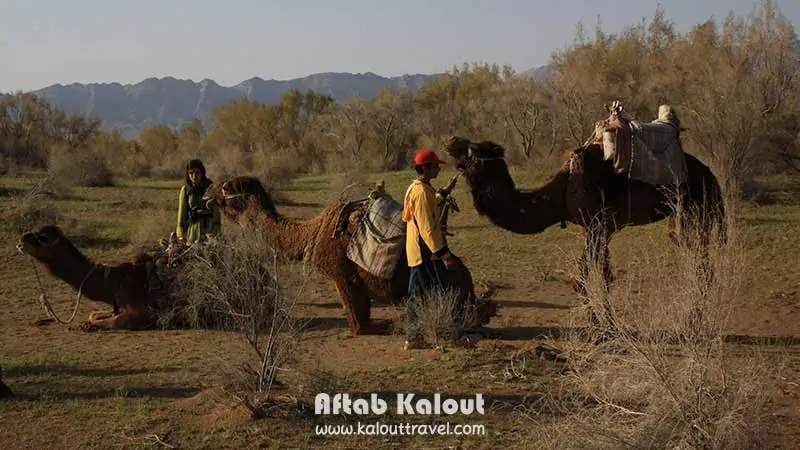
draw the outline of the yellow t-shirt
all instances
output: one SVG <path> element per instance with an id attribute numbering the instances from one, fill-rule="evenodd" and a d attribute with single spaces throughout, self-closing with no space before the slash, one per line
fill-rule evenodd
<path id="1" fill-rule="evenodd" d="M 414 267 L 422 264 L 422 252 L 419 241 L 420 236 L 432 253 L 438 252 L 445 246 L 444 237 L 439 220 L 440 211 L 437 203 L 437 194 L 432 186 L 419 180 L 414 180 L 407 190 L 404 201 L 403 220 L 407 223 L 406 246 L 406 254 L 409 267 Z"/>

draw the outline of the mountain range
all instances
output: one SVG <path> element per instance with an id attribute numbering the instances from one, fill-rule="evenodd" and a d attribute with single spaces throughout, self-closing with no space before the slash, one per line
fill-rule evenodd
<path id="1" fill-rule="evenodd" d="M 128 137 L 134 137 L 145 127 L 157 124 L 178 128 L 196 118 L 208 124 L 214 108 L 242 97 L 261 103 L 274 103 L 279 101 L 284 93 L 293 88 L 303 92 L 309 90 L 330 95 L 337 101 L 353 96 L 372 99 L 384 88 L 408 90 L 414 95 L 426 84 L 439 78 L 445 74 L 420 74 L 385 77 L 372 73 L 317 73 L 305 77 L 287 80 L 267 80 L 257 77 L 251 78 L 233 86 L 222 86 L 209 78 L 198 82 L 170 77 L 146 79 L 136 84 L 104 83 L 74 83 L 67 85 L 57 84 L 33 91 L 53 106 L 70 113 L 99 117 L 104 127 L 116 129 Z M 551 66 L 541 66 L 522 73 L 533 78 L 547 78 L 553 73 Z"/>

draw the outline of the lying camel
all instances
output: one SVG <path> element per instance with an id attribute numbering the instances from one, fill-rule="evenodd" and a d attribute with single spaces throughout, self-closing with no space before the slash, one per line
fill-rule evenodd
<path id="1" fill-rule="evenodd" d="M 218 182 L 209 187 L 205 198 L 210 207 L 216 205 L 228 219 L 246 228 L 252 219 L 268 242 L 280 253 L 294 260 L 307 260 L 319 272 L 334 282 L 347 316 L 351 335 L 378 334 L 385 332 L 385 328 L 371 322 L 371 300 L 381 304 L 404 305 L 408 287 L 409 269 L 402 254 L 391 279 L 383 279 L 363 269 L 348 258 L 347 251 L 352 235 L 358 227 L 358 215 L 362 212 L 363 202 L 348 203 L 340 202 L 330 205 L 310 220 L 293 220 L 279 214 L 270 196 L 258 179 L 247 176 L 238 176 L 223 182 Z M 496 303 L 476 297 L 470 271 L 462 262 L 455 271 L 456 280 L 455 285 L 461 287 L 459 305 L 477 304 L 477 326 L 485 326 L 496 313 Z"/>
<path id="2" fill-rule="evenodd" d="M 94 312 L 89 315 L 88 324 L 99 329 L 115 329 L 140 330 L 152 328 L 155 324 L 155 312 L 169 304 L 169 294 L 159 272 L 159 268 L 153 256 L 146 254 L 137 255 L 132 261 L 116 265 L 101 264 L 93 262 L 79 251 L 56 225 L 45 225 L 32 232 L 24 233 L 16 248 L 22 253 L 32 256 L 52 275 L 66 282 L 86 298 L 113 306 L 113 313 L 103 312 Z"/>

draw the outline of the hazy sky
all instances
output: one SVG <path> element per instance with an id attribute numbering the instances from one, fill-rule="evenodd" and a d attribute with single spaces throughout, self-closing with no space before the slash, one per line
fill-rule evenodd
<path id="1" fill-rule="evenodd" d="M 606 32 L 615 32 L 653 14 L 657 0 L 236 0 L 0 0 L 0 91 L 38 89 L 54 83 L 122 82 L 134 83 L 153 76 L 199 79 L 210 78 L 227 87 L 254 76 L 270 79 L 288 79 L 320 72 L 374 72 L 385 76 L 443 71 L 467 61 L 495 62 L 523 70 L 547 63 L 551 52 L 570 43 L 580 20 L 591 30 L 599 13 Z M 682 31 L 712 16 L 722 19 L 730 10 L 745 16 L 758 2 L 754 0 L 664 0 L 666 13 Z M 800 25 L 800 0 L 776 0 L 784 16 Z"/>

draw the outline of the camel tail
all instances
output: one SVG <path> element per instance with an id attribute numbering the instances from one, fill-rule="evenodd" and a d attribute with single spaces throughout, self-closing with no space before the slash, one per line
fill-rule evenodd
<path id="1" fill-rule="evenodd" d="M 716 228 L 715 238 L 720 245 L 727 245 L 729 236 L 728 223 L 729 218 L 727 216 L 728 212 L 725 206 L 725 199 L 720 185 L 716 178 L 712 178 L 713 181 L 710 185 L 706 195 L 706 199 L 708 208 L 708 212 L 711 216 L 709 222 L 711 226 Z"/>

